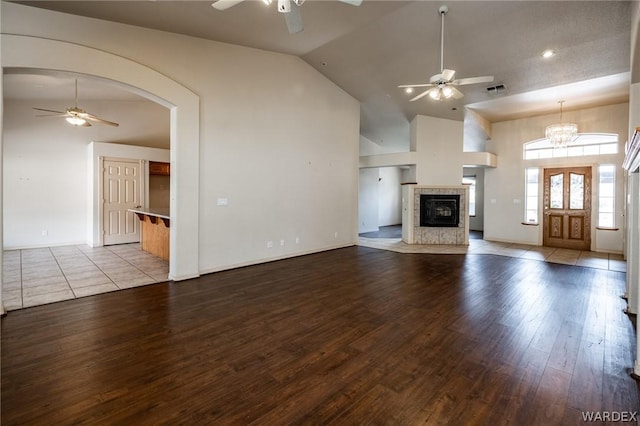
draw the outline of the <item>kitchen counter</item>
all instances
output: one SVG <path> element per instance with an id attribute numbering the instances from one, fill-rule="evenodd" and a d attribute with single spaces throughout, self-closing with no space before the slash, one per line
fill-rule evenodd
<path id="1" fill-rule="evenodd" d="M 127 210 L 137 214 L 139 218 L 141 214 L 153 217 L 162 218 L 160 219 L 170 220 L 169 212 L 169 208 L 154 208 L 144 209 L 141 208 L 137 209 L 129 209 Z"/>
<path id="2" fill-rule="evenodd" d="M 136 214 L 141 223 L 141 249 L 168 261 L 169 259 L 169 235 L 170 222 L 169 209 L 165 208 L 153 209 L 127 209 Z"/>

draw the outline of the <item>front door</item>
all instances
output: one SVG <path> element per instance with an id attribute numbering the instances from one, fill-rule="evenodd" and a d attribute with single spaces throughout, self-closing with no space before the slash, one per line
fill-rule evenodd
<path id="1" fill-rule="evenodd" d="M 103 239 L 103 245 L 131 243 L 140 241 L 139 220 L 135 214 L 126 210 L 132 208 L 139 208 L 141 204 L 141 192 L 140 188 L 142 182 L 140 174 L 141 169 L 140 162 L 136 161 L 116 160 L 105 160 L 103 166 Z"/>
<path id="2" fill-rule="evenodd" d="M 591 244 L 590 232 L 591 226 L 591 167 L 580 167 L 576 168 L 556 168 L 544 169 L 544 197 L 543 242 L 544 246 L 582 250 L 590 250 Z"/>

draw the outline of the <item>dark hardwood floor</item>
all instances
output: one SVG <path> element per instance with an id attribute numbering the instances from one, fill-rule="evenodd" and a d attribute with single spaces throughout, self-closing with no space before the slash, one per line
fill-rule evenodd
<path id="1" fill-rule="evenodd" d="M 636 352 L 634 327 L 623 311 L 624 273 L 489 255 L 444 255 L 402 254 L 359 247 L 342 249 L 213 274 L 178 283 L 163 283 L 10 312 L 2 321 L 1 409 L 2 425 L 51 424 L 239 424 L 277 425 L 296 424 L 385 424 L 563 425 L 582 424 L 582 412 L 637 412 L 640 408 L 637 383 L 628 376 Z"/>

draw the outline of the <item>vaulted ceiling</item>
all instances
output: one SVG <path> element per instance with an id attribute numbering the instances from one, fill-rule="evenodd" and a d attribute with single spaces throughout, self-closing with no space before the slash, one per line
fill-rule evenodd
<path id="1" fill-rule="evenodd" d="M 632 2 L 626 1 L 452 1 L 448 2 L 365 0 L 359 8 L 335 1 L 307 0 L 301 7 L 305 27 L 302 33 L 289 35 L 282 15 L 277 12 L 275 4 L 267 6 L 258 1 L 247 0 L 222 12 L 213 8 L 210 1 L 23 1 L 19 3 L 70 13 L 262 49 L 297 55 L 361 102 L 361 134 L 390 151 L 407 149 L 409 130 L 408 124 L 416 114 L 462 120 L 465 108 L 470 108 L 491 121 L 498 121 L 558 111 L 558 100 L 565 99 L 565 110 L 628 101 Z M 454 69 L 458 78 L 493 75 L 495 82 L 461 87 L 464 96 L 461 100 L 433 101 L 427 98 L 409 103 L 410 96 L 396 87 L 400 84 L 428 82 L 430 76 L 440 71 L 440 16 L 437 9 L 444 3 L 450 9 L 445 17 L 444 50 L 444 68 Z M 502 84 L 506 89 L 497 95 L 490 94 L 487 87 Z M 553 49 L 557 55 L 546 60 L 540 56 L 545 49 Z M 14 87 L 11 96 L 21 97 L 20 87 Z"/>

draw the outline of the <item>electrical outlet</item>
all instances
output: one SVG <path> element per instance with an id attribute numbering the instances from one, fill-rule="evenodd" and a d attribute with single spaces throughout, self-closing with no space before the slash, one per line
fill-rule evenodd
<path id="1" fill-rule="evenodd" d="M 267 244 L 267 248 L 273 248 L 273 241 L 268 241 Z"/>
<path id="2" fill-rule="evenodd" d="M 295 242 L 297 244 L 301 243 L 300 242 L 300 238 L 297 236 L 296 235 Z"/>
<path id="3" fill-rule="evenodd" d="M 43 238 L 44 236 L 48 236 L 48 230 L 42 230 L 42 234 Z"/>
<path id="4" fill-rule="evenodd" d="M 334 232 L 334 239 L 337 239 L 338 237 L 338 232 L 336 232 L 338 231 Z"/>
<path id="5" fill-rule="evenodd" d="M 284 246 L 285 245 L 285 241 L 286 240 L 282 239 L 280 241 L 280 246 Z"/>

